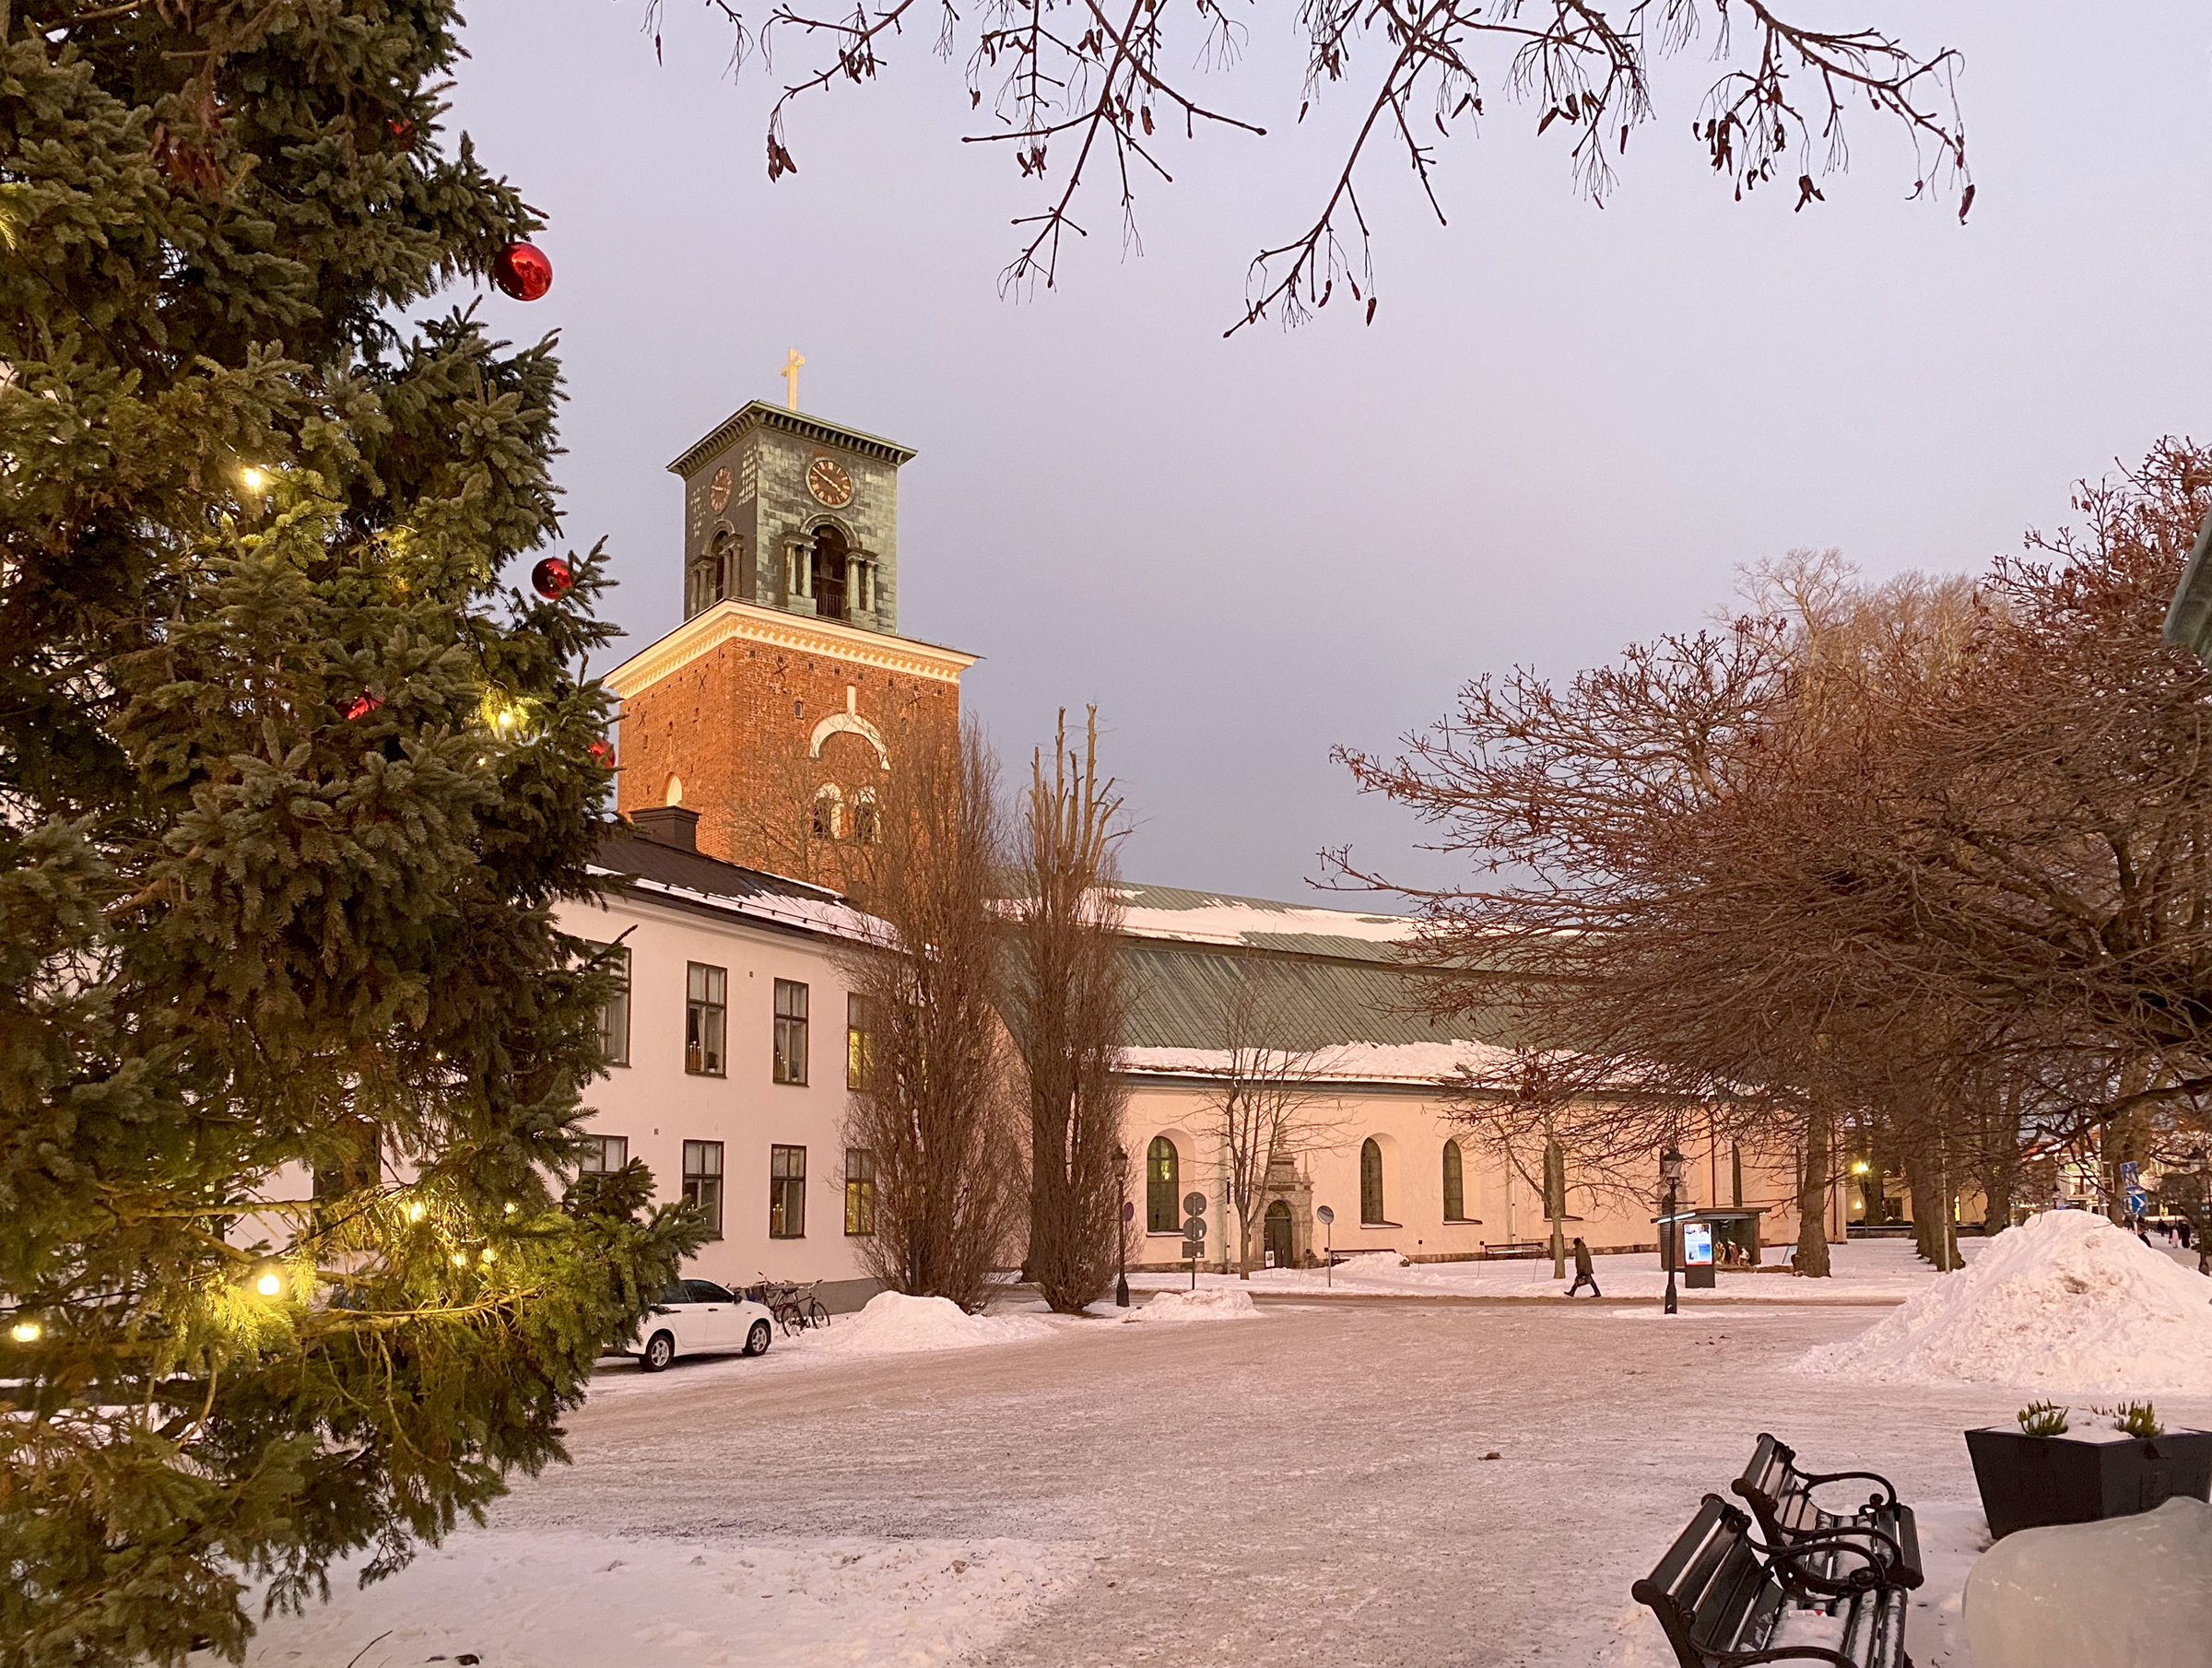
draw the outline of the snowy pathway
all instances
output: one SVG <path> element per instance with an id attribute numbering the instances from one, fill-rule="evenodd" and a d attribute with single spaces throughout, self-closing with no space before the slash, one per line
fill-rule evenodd
<path id="1" fill-rule="evenodd" d="M 1813 1468 L 1881 1468 L 1924 1513 L 1934 1607 L 1915 1606 L 1909 1639 L 1922 1668 L 1957 1668 L 1965 1656 L 1947 1618 L 1980 1526 L 1960 1428 L 2011 1415 L 2021 1398 L 2001 1390 L 1865 1387 L 1783 1371 L 1808 1345 L 1846 1336 L 1879 1314 L 1865 1308 L 1744 1306 L 1662 1319 L 1651 1306 L 1277 1302 L 1254 1322 L 1157 1327 L 1070 1321 L 1032 1340 L 920 1356 L 849 1360 L 779 1347 L 762 1361 L 686 1362 L 659 1379 L 614 1368 L 571 1426 L 575 1464 L 521 1484 L 483 1534 L 464 1533 L 396 1581 L 266 1630 L 250 1661 L 341 1667 L 387 1627 L 358 1668 L 479 1655 L 485 1668 L 591 1664 L 982 1662 L 992 1668 L 1105 1668 L 1112 1664 L 1658 1664 L 1669 1659 L 1655 1627 L 1627 1595 L 1709 1489 L 1724 1492 L 1762 1427 L 1794 1441 Z M 2175 1404 L 2168 1418 L 2202 1424 L 2212 1405 Z"/>

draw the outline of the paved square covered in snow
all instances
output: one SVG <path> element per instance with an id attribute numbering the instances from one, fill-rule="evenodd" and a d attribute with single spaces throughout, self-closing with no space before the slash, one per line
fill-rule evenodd
<path id="1" fill-rule="evenodd" d="M 1961 1429 L 2009 1419 L 2024 1397 L 2006 1388 L 1883 1384 L 1790 1370 L 1810 1348 L 1848 1339 L 1890 1311 L 1880 1299 L 1693 1303 L 1670 1321 L 1651 1301 L 1527 1302 L 1504 1294 L 1313 1295 L 1255 1280 L 1258 1315 L 1237 1324 L 1135 1325 L 1013 1308 L 970 1347 L 932 1349 L 926 1316 L 884 1333 L 890 1354 L 853 1348 L 853 1320 L 757 1359 L 688 1360 L 657 1378 L 611 1365 L 570 1427 L 575 1464 L 519 1484 L 485 1531 L 463 1531 L 397 1580 L 266 1626 L 248 1660 L 383 1668 L 474 1654 L 488 1668 L 554 1668 L 581 1663 L 982 1663 L 997 1668 L 1155 1662 L 1421 1664 L 1664 1663 L 1669 1654 L 1655 1625 L 1629 1594 L 1709 1490 L 1724 1494 L 1762 1429 L 1795 1445 L 1809 1468 L 1882 1470 L 1919 1510 L 1931 1577 L 1912 1607 L 1907 1643 L 1923 1668 L 1965 1662 L 1958 1592 L 1984 1535 Z M 1803 1298 L 1925 1283 L 1901 1247 L 1853 1247 L 1833 1286 L 1761 1277 L 1742 1284 Z M 2170 1423 L 2206 1423 L 2212 1403 L 2160 1403 Z M 1626 1257 L 1600 1278 L 1633 1290 L 1644 1276 Z M 1504 1274 L 1499 1265 L 1467 1265 L 1476 1288 Z"/>

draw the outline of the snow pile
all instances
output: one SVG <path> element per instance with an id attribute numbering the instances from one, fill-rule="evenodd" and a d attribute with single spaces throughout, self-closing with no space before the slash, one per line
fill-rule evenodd
<path id="1" fill-rule="evenodd" d="M 1249 1293 L 1241 1289 L 1216 1286 L 1192 1291 L 1162 1291 L 1127 1317 L 1130 1321 L 1178 1324 L 1206 1321 L 1257 1318 L 1258 1312 Z"/>
<path id="2" fill-rule="evenodd" d="M 1992 1239 L 1964 1271 L 1944 1277 L 1854 1338 L 1815 1348 L 1794 1364 L 1794 1370 L 1907 1383 L 1977 1382 L 2013 1385 L 2060 1396 L 2200 1394 L 2212 1380 L 2212 1283 L 2156 1251 L 2099 1215 L 2082 1211 L 2053 1211 Z"/>
<path id="3" fill-rule="evenodd" d="M 837 1318 L 828 1329 L 805 1334 L 806 1344 L 814 1350 L 846 1356 L 875 1356 L 961 1348 L 1013 1342 L 1048 1335 L 1054 1329 L 1037 1317 L 971 1315 L 943 1297 L 914 1297 L 887 1290 L 876 1296 L 856 1315 Z"/>

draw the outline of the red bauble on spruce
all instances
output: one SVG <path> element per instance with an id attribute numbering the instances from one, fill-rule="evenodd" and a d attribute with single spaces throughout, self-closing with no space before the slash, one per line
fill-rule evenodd
<path id="1" fill-rule="evenodd" d="M 568 561 L 559 557 L 548 557 L 538 561 L 532 570 L 531 581 L 534 590 L 546 600 L 558 601 L 572 589 L 574 582 L 573 572 Z"/>
<path id="2" fill-rule="evenodd" d="M 379 708 L 382 703 L 382 699 L 365 690 L 344 707 L 342 715 L 347 722 L 356 721 Z"/>
<path id="3" fill-rule="evenodd" d="M 614 747 L 604 738 L 596 738 L 587 747 L 588 756 L 594 763 L 603 769 L 612 769 L 615 762 Z"/>
<path id="4" fill-rule="evenodd" d="M 517 241 L 506 244 L 493 259 L 490 275 L 496 286 L 507 295 L 524 301 L 534 301 L 547 293 L 552 282 L 552 265 L 546 253 L 527 241 Z"/>

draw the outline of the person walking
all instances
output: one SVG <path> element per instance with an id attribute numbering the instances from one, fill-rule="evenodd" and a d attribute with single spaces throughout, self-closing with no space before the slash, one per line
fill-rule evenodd
<path id="1" fill-rule="evenodd" d="M 1576 1273 L 1567 1295 L 1571 1299 L 1586 1283 L 1594 1298 L 1603 1297 L 1594 1275 L 1591 1254 L 1583 1239 L 1577 1237 L 1571 1241 Z"/>

